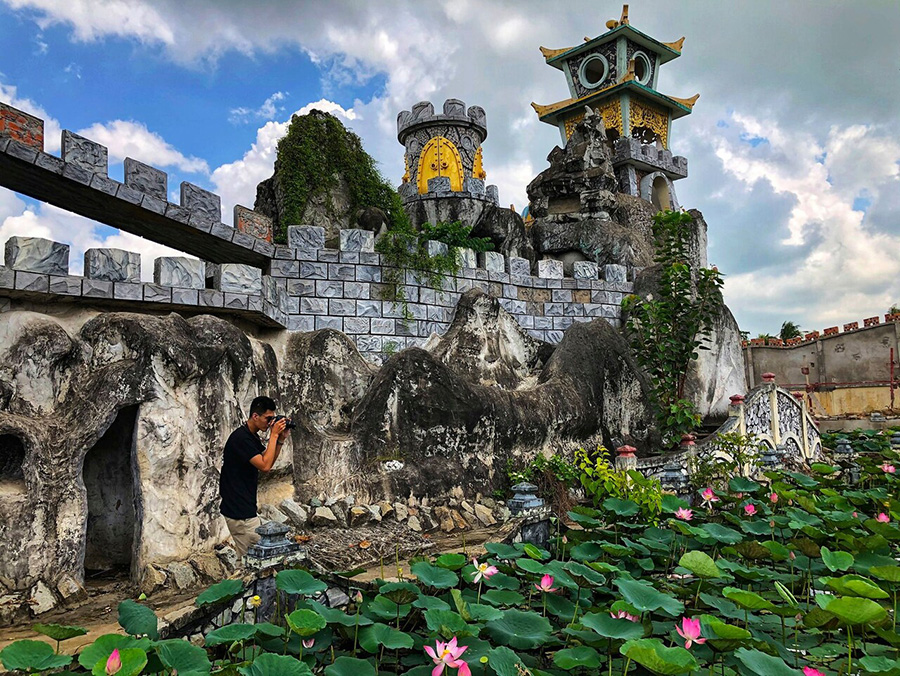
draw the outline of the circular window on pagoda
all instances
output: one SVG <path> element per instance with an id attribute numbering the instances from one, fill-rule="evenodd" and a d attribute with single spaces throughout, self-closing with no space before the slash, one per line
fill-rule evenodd
<path id="1" fill-rule="evenodd" d="M 605 81 L 609 73 L 609 67 L 606 58 L 600 54 L 593 54 L 585 59 L 582 63 L 578 72 L 579 80 L 584 87 L 591 89 L 598 87 Z"/>
<path id="2" fill-rule="evenodd" d="M 633 57 L 635 68 L 635 78 L 640 84 L 647 85 L 650 81 L 652 73 L 652 68 L 651 63 L 647 55 L 642 52 L 635 52 Z"/>

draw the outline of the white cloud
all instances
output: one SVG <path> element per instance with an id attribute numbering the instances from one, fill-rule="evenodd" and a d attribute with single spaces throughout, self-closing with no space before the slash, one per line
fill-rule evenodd
<path id="1" fill-rule="evenodd" d="M 284 92 L 279 91 L 274 93 L 264 101 L 262 105 L 256 109 L 252 109 L 245 107 L 232 108 L 229 112 L 229 121 L 234 124 L 243 124 L 255 120 L 271 120 L 280 112 L 284 110 L 283 106 L 277 106 L 276 103 L 284 100 L 287 94 Z"/>
<path id="2" fill-rule="evenodd" d="M 105 124 L 96 123 L 76 133 L 108 147 L 111 162 L 122 162 L 127 156 L 156 167 L 175 167 L 187 173 L 209 174 L 209 167 L 206 161 L 196 157 L 184 155 L 156 133 L 149 131 L 143 123 L 123 120 L 114 120 Z"/>
<path id="3" fill-rule="evenodd" d="M 59 152 L 61 144 L 61 128 L 57 120 L 49 115 L 43 108 L 28 98 L 20 98 L 17 94 L 17 87 L 0 82 L 0 100 L 20 110 L 44 120 L 44 151 L 49 152 Z"/>
<path id="4" fill-rule="evenodd" d="M 257 184 L 272 176 L 276 155 L 277 143 L 287 132 L 290 123 L 289 119 L 283 122 L 269 121 L 257 130 L 256 140 L 241 159 L 218 166 L 209 178 L 222 199 L 223 218 L 227 223 L 236 203 L 252 207 L 255 201 Z M 346 109 L 331 101 L 322 99 L 301 107 L 295 114 L 304 116 L 311 110 L 316 109 L 333 114 L 346 122 L 359 119 L 353 108 Z"/>

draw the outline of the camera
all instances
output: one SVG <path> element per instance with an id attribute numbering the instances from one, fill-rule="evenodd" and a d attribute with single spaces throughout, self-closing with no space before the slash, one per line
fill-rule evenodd
<path id="1" fill-rule="evenodd" d="M 286 416 L 280 415 L 276 415 L 273 420 L 273 424 L 278 421 L 282 419 L 287 419 L 286 425 L 286 429 L 290 430 L 291 429 L 296 429 L 296 424 L 292 422 L 292 419 Z"/>

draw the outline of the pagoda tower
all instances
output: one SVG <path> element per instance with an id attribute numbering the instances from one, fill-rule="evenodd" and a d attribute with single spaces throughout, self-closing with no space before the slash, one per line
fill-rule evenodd
<path id="1" fill-rule="evenodd" d="M 567 141 L 576 126 L 584 117 L 586 106 L 602 115 L 613 154 L 613 165 L 621 192 L 645 198 L 661 209 L 678 207 L 672 182 L 687 176 L 687 159 L 670 153 L 669 146 L 672 120 L 689 115 L 699 96 L 683 99 L 665 95 L 656 90 L 660 66 L 681 55 L 684 38 L 672 43 L 660 42 L 633 28 L 628 21 L 628 5 L 624 5 L 621 19 L 608 21 L 606 32 L 575 47 L 556 49 L 540 48 L 547 64 L 562 71 L 566 77 L 570 93 L 570 98 L 548 105 L 532 104 L 540 120 L 559 128 L 563 144 Z"/>

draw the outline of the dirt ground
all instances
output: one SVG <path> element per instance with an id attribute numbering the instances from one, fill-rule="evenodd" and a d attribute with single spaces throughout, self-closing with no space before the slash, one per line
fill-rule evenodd
<path id="1" fill-rule="evenodd" d="M 483 542 L 505 538 L 507 528 L 481 529 L 452 534 L 436 533 L 424 535 L 412 532 L 400 524 L 386 523 L 371 528 L 312 530 L 299 535 L 306 549 L 310 568 L 330 572 L 364 570 L 352 577 L 354 581 L 369 582 L 379 578 L 390 580 L 398 578 L 398 567 L 406 579 L 411 578 L 409 559 L 423 554 L 432 555 L 451 552 L 465 553 L 471 557 L 484 555 Z M 40 622 L 80 626 L 88 629 L 88 634 L 62 642 L 61 653 L 74 654 L 103 634 L 121 632 L 117 619 L 117 603 L 127 598 L 136 598 L 140 593 L 125 576 L 113 579 L 86 580 L 87 599 L 75 605 L 60 607 L 37 618 Z M 194 600 L 203 588 L 188 591 L 166 590 L 152 594 L 144 603 L 153 609 L 161 619 L 175 618 L 194 608 Z M 43 640 L 54 645 L 51 639 L 35 633 L 31 628 L 34 620 L 17 626 L 0 627 L 0 650 L 13 641 L 24 639 Z"/>

